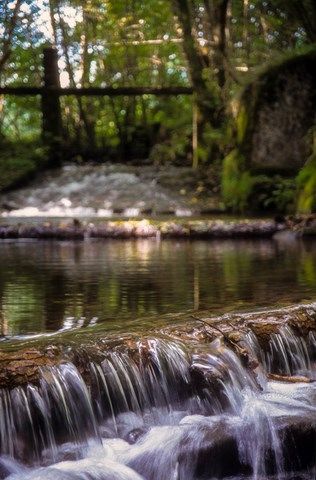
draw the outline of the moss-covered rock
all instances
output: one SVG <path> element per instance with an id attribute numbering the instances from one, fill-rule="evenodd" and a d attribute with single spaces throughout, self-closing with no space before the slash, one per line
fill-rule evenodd
<path id="1" fill-rule="evenodd" d="M 228 154 L 224 160 L 222 175 L 222 194 L 226 206 L 236 211 L 242 211 L 246 209 L 288 212 L 295 211 L 297 190 L 294 177 L 304 165 L 298 179 L 298 185 L 300 193 L 299 210 L 307 212 L 314 208 L 316 192 L 316 172 L 315 161 L 311 160 L 312 137 L 309 133 L 316 123 L 316 51 L 315 47 L 306 52 L 293 55 L 265 68 L 255 79 L 250 82 L 241 94 L 235 128 L 236 134 L 234 150 Z"/>
<path id="2" fill-rule="evenodd" d="M 240 149 L 246 160 L 247 166 L 254 171 L 297 172 L 305 163 L 310 153 L 311 146 L 306 140 L 306 136 L 309 130 L 316 122 L 316 48 L 306 53 L 295 55 L 267 68 L 253 81 L 246 87 L 241 97 L 241 105 L 237 119 L 238 143 Z"/>

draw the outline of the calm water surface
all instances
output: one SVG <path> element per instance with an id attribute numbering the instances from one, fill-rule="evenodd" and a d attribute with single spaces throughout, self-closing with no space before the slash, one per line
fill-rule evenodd
<path id="1" fill-rule="evenodd" d="M 118 240 L 75 242 L 37 241 L 0 241 L 0 336 L 6 336 L 46 332 L 105 321 L 110 325 L 120 323 L 123 330 L 127 320 L 139 317 L 160 315 L 164 313 L 191 310 L 209 309 L 215 313 L 228 311 L 232 309 L 279 305 L 293 302 L 316 300 L 316 242 L 293 242 L 284 244 L 271 240 L 241 241 L 158 241 L 151 239 L 131 241 Z"/>

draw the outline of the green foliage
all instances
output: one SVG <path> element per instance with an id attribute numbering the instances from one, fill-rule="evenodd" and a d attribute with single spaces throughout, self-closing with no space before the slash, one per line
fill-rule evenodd
<path id="1" fill-rule="evenodd" d="M 288 213 L 294 211 L 295 207 L 296 193 L 297 189 L 295 179 L 291 178 L 285 178 L 279 175 L 268 176 L 266 175 L 253 175 L 244 168 L 245 160 L 241 153 L 236 148 L 225 157 L 223 166 L 222 177 L 222 195 L 226 207 L 236 212 L 242 212 L 249 208 L 252 211 L 271 211 L 283 213 Z"/>
<path id="2" fill-rule="evenodd" d="M 300 213 L 310 213 L 316 211 L 316 126 L 308 132 L 306 139 L 308 143 L 312 145 L 312 150 L 311 154 L 306 163 L 299 173 L 296 180 L 297 182 L 298 190 L 297 211 Z"/>
<path id="3" fill-rule="evenodd" d="M 299 192 L 297 206 L 297 211 L 300 213 L 308 213 L 316 211 L 316 150 L 309 159 L 306 164 L 299 173 L 297 177 L 297 181 Z"/>
<path id="4" fill-rule="evenodd" d="M 160 87 L 190 84 L 190 66 L 185 52 L 181 25 L 172 8 L 172 0 L 147 0 L 143 2 L 131 0 L 61 0 L 57 2 L 52 0 L 24 0 L 10 38 L 12 11 L 12 2 L 0 2 L 0 23 L 3 27 L 0 42 L 0 60 L 5 46 L 11 54 L 0 72 L 0 80 L 2 85 L 40 85 L 42 74 L 42 50 L 45 45 L 55 44 L 60 58 L 61 81 L 63 86 L 143 86 Z M 198 54 L 203 59 L 202 79 L 207 87 L 203 100 L 214 112 L 213 130 L 206 128 L 198 148 L 198 155 L 201 162 L 205 163 L 219 157 L 218 152 L 225 152 L 230 141 L 227 137 L 228 127 L 222 119 L 232 96 L 259 65 L 277 56 L 278 52 L 290 52 L 312 41 L 309 25 L 314 25 L 315 11 L 312 0 L 288 2 L 284 0 L 253 0 L 249 2 L 231 2 L 226 26 L 227 38 L 225 52 L 226 84 L 220 87 L 217 72 L 222 56 L 217 50 L 216 43 L 217 29 L 211 28 L 218 15 L 208 18 L 205 4 L 215 7 L 218 2 L 190 1 L 191 28 Z M 96 98 L 81 98 L 81 106 L 75 97 L 63 97 L 61 101 L 65 137 L 69 146 L 75 146 L 78 150 L 115 152 L 125 160 L 135 147 L 141 144 L 137 135 L 143 128 L 151 142 L 157 161 L 173 161 L 186 155 L 190 157 L 191 99 L 187 97 L 170 98 L 144 95 L 138 97 Z M 0 105 L 0 134 L 12 141 L 29 141 L 39 137 L 41 123 L 39 98 L 5 96 Z M 237 121 L 237 144 L 241 145 L 248 127 L 254 118 L 250 110 L 241 108 Z M 243 182 L 239 190 L 245 198 L 251 182 L 247 173 L 242 173 Z M 165 131 L 165 135 L 151 135 L 158 123 Z M 22 154 L 24 166 L 26 171 L 31 167 Z"/>
<path id="5" fill-rule="evenodd" d="M 190 149 L 191 133 L 191 128 L 183 129 L 176 130 L 168 134 L 166 139 L 162 141 L 158 141 L 152 148 L 149 155 L 149 160 L 155 165 L 170 164 L 179 163 L 188 158 L 188 153 Z"/>
<path id="6" fill-rule="evenodd" d="M 296 191 L 297 191 L 295 179 L 293 178 L 286 178 L 279 175 L 268 176 L 266 175 L 257 175 L 254 179 L 253 191 L 249 198 L 249 203 L 254 211 L 270 211 L 282 213 L 289 213 L 295 211 Z"/>
<path id="7" fill-rule="evenodd" d="M 242 212 L 245 210 L 249 196 L 253 188 L 254 183 L 254 179 L 250 174 L 250 172 L 244 169 L 244 158 L 237 148 L 226 156 L 223 163 L 222 184 L 222 194 L 225 205 L 230 209 L 236 212 Z"/>
<path id="8" fill-rule="evenodd" d="M 28 178 L 40 168 L 45 166 L 47 163 L 47 153 L 45 148 L 33 142 L 15 143 L 10 143 L 6 142 L 5 144 L 1 143 L 0 160 L 0 191 L 11 187 Z"/>
<path id="9" fill-rule="evenodd" d="M 208 156 L 206 159 L 209 159 L 210 155 L 212 155 L 212 152 L 215 146 L 219 151 L 224 152 L 231 139 L 231 132 L 225 122 L 221 127 L 213 128 L 209 125 L 206 126 L 203 133 L 203 145 L 207 146 L 209 147 Z M 214 158 L 211 158 L 212 163 L 214 163 Z"/>

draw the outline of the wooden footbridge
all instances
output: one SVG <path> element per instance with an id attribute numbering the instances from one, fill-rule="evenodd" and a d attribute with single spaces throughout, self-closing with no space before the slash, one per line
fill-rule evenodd
<path id="1" fill-rule="evenodd" d="M 0 95 L 7 95 L 30 96 L 41 95 L 42 125 L 43 140 L 48 144 L 52 144 L 56 145 L 56 138 L 61 138 L 63 129 L 61 111 L 59 97 L 72 95 L 77 97 L 82 96 L 106 96 L 110 97 L 121 96 L 135 96 L 149 94 L 159 96 L 192 95 L 193 91 L 192 87 L 185 87 L 181 86 L 175 87 L 163 87 L 159 88 L 149 87 L 93 87 L 71 88 L 61 88 L 60 83 L 58 65 L 58 54 L 55 48 L 50 47 L 43 50 L 43 82 L 42 86 L 16 86 L 12 87 L 8 86 L 0 87 Z"/>

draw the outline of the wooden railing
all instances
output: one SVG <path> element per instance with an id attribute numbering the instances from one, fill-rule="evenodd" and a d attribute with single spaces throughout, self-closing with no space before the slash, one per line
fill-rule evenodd
<path id="1" fill-rule="evenodd" d="M 42 125 L 43 140 L 47 143 L 52 143 L 56 144 L 55 139 L 62 136 L 62 118 L 59 97 L 68 95 L 79 96 L 106 96 L 110 97 L 119 96 L 133 96 L 149 94 L 158 96 L 167 95 L 173 96 L 178 95 L 190 95 L 194 92 L 191 87 L 176 86 L 156 88 L 154 87 L 102 87 L 62 88 L 60 85 L 58 65 L 58 57 L 56 49 L 51 47 L 43 49 L 43 85 L 39 87 L 31 86 L 8 86 L 0 87 L 0 95 L 15 95 L 20 96 L 41 95 Z"/>

